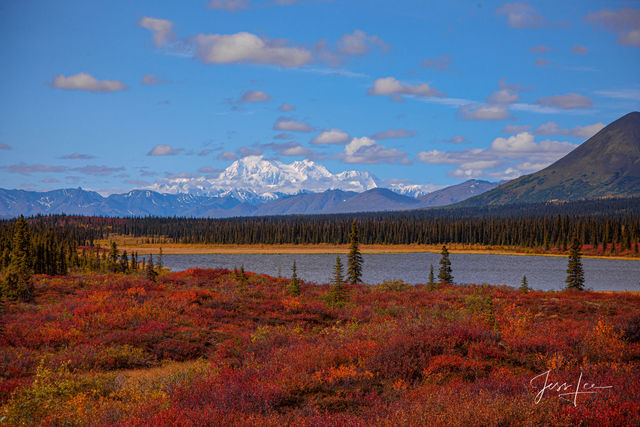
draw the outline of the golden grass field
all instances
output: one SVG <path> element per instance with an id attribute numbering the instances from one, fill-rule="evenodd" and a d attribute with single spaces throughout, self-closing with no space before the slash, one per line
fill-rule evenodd
<path id="1" fill-rule="evenodd" d="M 164 254 L 298 254 L 336 254 L 347 253 L 349 245 L 345 244 L 334 245 L 330 244 L 275 244 L 246 245 L 230 244 L 177 244 L 164 241 L 150 243 L 146 243 L 147 238 L 137 238 L 117 235 L 113 235 L 108 239 L 95 241 L 97 245 L 107 248 L 111 241 L 116 241 L 119 249 L 142 254 L 158 254 L 161 247 Z M 502 246 L 447 244 L 448 251 L 452 253 L 543 256 L 566 257 L 567 253 L 557 250 L 545 251 L 541 248 L 525 248 Z M 396 253 L 439 253 L 443 245 L 433 244 L 427 245 L 409 244 L 401 245 L 379 244 L 360 244 L 361 252 L 367 254 Z M 585 251 L 583 258 L 629 259 L 640 260 L 640 256 L 631 253 L 614 256 L 610 255 L 594 255 Z"/>

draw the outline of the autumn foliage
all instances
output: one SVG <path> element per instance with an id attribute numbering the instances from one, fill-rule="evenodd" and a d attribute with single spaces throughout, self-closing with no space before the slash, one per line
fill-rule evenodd
<path id="1" fill-rule="evenodd" d="M 629 293 L 572 292 L 520 292 L 508 287 L 439 285 L 430 287 L 391 282 L 380 285 L 351 285 L 348 300 L 341 304 L 328 303 L 328 286 L 300 282 L 300 295 L 290 295 L 287 280 L 245 272 L 242 281 L 232 271 L 193 269 L 182 272 L 162 274 L 153 282 L 141 274 L 76 274 L 59 277 L 35 275 L 35 302 L 6 301 L 0 331 L 0 423 L 11 425 L 266 425 L 577 425 L 638 425 L 640 421 L 640 295 Z M 581 373 L 583 381 L 610 388 L 566 400 L 549 389 L 537 405 L 534 400 L 543 383 L 529 381 L 548 370 L 551 381 L 575 384 Z"/>

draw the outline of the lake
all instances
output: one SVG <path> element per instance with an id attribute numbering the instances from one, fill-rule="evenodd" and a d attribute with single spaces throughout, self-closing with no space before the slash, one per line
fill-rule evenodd
<path id="1" fill-rule="evenodd" d="M 542 290 L 559 290 L 563 288 L 566 276 L 567 258 L 481 254 L 450 254 L 455 283 L 468 283 L 519 286 L 523 275 L 526 275 L 530 287 Z M 244 264 L 246 270 L 276 276 L 280 267 L 283 277 L 290 277 L 292 263 L 296 260 L 298 276 L 304 280 L 319 283 L 328 283 L 335 263 L 336 254 L 193 254 L 163 255 L 163 264 L 174 272 L 194 267 L 209 268 L 233 268 Z M 429 265 L 433 264 L 436 277 L 440 254 L 426 253 L 410 253 L 406 254 L 364 254 L 363 282 L 376 284 L 388 279 L 401 279 L 409 284 L 426 283 L 428 279 Z M 640 290 L 640 261 L 607 259 L 583 259 L 586 287 L 595 290 Z M 341 255 L 342 261 L 346 265 L 346 255 Z"/>

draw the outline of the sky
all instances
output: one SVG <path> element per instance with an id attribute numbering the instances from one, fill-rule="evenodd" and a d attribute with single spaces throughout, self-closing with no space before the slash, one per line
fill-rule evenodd
<path id="1" fill-rule="evenodd" d="M 368 171 L 386 183 L 411 183 L 434 189 L 473 178 L 498 181 L 537 171 L 568 153 L 607 124 L 640 107 L 640 1 L 536 1 L 528 2 L 395 0 L 256 0 L 118 1 L 104 2 L 59 0 L 55 2 L 25 0 L 0 2 L 0 187 L 42 191 L 59 188 L 81 187 L 105 194 L 118 193 L 180 178 L 214 177 L 237 159 L 253 154 L 286 163 L 309 158 L 335 173 L 349 170 Z"/>

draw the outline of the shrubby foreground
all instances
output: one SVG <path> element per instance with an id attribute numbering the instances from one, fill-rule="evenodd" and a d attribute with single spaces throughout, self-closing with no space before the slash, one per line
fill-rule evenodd
<path id="1" fill-rule="evenodd" d="M 35 303 L 13 302 L 5 304 L 0 333 L 0 424 L 83 425 L 464 425 L 636 425 L 640 423 L 640 295 L 628 293 L 570 292 L 522 292 L 506 287 L 478 286 L 412 286 L 396 281 L 375 286 L 349 285 L 346 303 L 328 297 L 328 286 L 301 283 L 299 296 L 292 297 L 287 290 L 289 280 L 248 273 L 242 278 L 230 271 L 193 269 L 182 272 L 162 274 L 155 282 L 138 275 L 106 274 L 75 274 L 67 276 L 36 276 Z M 582 373 L 583 382 L 612 387 L 595 393 L 560 399 L 556 390 L 547 390 L 538 404 L 534 401 L 544 382 L 530 380 L 548 370 L 550 381 L 575 384 Z"/>

